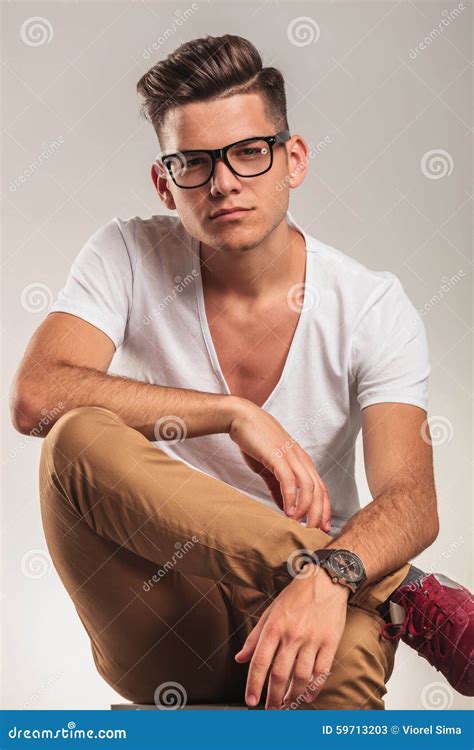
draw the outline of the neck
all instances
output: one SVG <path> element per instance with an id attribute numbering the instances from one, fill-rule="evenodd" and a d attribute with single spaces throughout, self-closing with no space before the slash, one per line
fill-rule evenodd
<path id="1" fill-rule="evenodd" d="M 229 297 L 245 297 L 252 301 L 259 301 L 288 291 L 295 284 L 303 283 L 305 279 L 306 257 L 305 238 L 284 220 L 267 236 L 263 242 L 253 248 L 240 251 L 227 252 L 215 249 L 203 243 L 200 244 L 200 257 L 203 286 L 214 293 Z"/>

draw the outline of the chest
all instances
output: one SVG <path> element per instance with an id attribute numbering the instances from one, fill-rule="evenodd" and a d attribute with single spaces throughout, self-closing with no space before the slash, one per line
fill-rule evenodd
<path id="1" fill-rule="evenodd" d="M 222 303 L 207 296 L 205 300 L 206 315 L 213 346 L 223 375 L 231 393 L 250 400 L 260 406 L 265 403 L 279 382 L 290 354 L 292 342 L 300 317 L 300 313 L 289 308 L 285 300 L 258 310 L 245 309 L 244 305 L 234 304 L 223 307 Z"/>

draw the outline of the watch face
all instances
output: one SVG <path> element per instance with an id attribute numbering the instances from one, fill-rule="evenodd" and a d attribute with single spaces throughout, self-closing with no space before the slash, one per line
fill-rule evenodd
<path id="1" fill-rule="evenodd" d="M 338 551 L 331 555 L 330 562 L 336 573 L 339 576 L 350 583 L 358 583 L 364 576 L 364 569 L 362 563 L 356 556 L 349 552 Z"/>

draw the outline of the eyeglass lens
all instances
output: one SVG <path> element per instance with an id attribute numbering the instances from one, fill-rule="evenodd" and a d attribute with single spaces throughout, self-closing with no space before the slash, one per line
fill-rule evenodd
<path id="1" fill-rule="evenodd" d="M 265 171 L 271 164 L 271 151 L 267 141 L 257 139 L 232 146 L 227 152 L 227 158 L 235 172 L 241 176 L 253 176 Z M 190 187 L 204 183 L 209 179 L 212 168 L 212 160 L 209 154 L 202 152 L 195 152 L 188 155 L 180 154 L 166 161 L 176 183 L 181 186 Z"/>

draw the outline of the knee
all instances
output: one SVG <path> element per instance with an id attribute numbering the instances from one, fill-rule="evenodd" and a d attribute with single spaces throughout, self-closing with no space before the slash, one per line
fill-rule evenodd
<path id="1" fill-rule="evenodd" d="M 103 407 L 95 406 L 82 406 L 70 410 L 63 414 L 55 423 L 44 439 L 41 454 L 41 461 L 44 465 L 48 460 L 50 465 L 54 465 L 59 461 L 63 463 L 72 463 L 90 447 L 94 445 L 94 438 L 100 425 L 104 426 L 109 421 L 117 420 L 118 416 L 112 411 Z"/>

